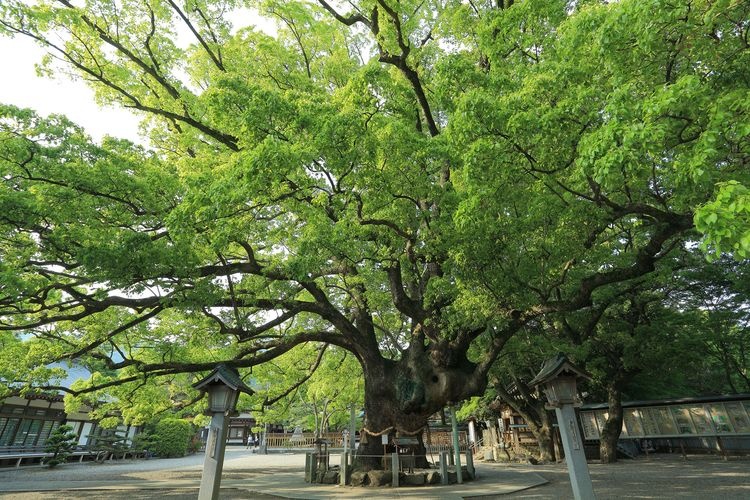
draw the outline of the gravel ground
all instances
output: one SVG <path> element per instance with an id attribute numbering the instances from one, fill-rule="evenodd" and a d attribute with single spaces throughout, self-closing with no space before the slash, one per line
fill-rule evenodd
<path id="1" fill-rule="evenodd" d="M 123 460 L 101 463 L 86 462 L 65 464 L 53 469 L 39 466 L 30 466 L 17 469 L 0 469 L 0 499 L 27 500 L 77 499 L 138 500 L 158 498 L 166 498 L 172 500 L 194 500 L 197 496 L 198 488 L 187 488 L 127 490 L 108 489 L 74 490 L 47 492 L 2 492 L 3 483 L 9 484 L 15 481 L 32 481 L 43 486 L 58 481 L 80 481 L 83 487 L 85 482 L 98 481 L 126 481 L 136 483 L 140 480 L 187 480 L 200 481 L 204 458 L 203 453 L 175 459 Z M 304 471 L 304 455 L 277 454 L 261 455 L 252 454 L 243 447 L 227 448 L 222 479 L 249 479 L 257 475 L 296 470 Z M 279 497 L 249 492 L 241 489 L 221 488 L 221 499 L 270 499 Z"/>
<path id="2" fill-rule="evenodd" d="M 159 498 L 166 498 L 170 500 L 195 500 L 198 494 L 198 489 L 179 489 L 123 490 L 74 490 L 51 492 L 31 492 L 7 494 L 0 494 L 0 498 L 16 500 L 45 500 L 78 499 L 123 500 L 147 500 Z M 279 500 L 279 497 L 234 489 L 221 489 L 221 499 L 238 499 Z"/>
<path id="3" fill-rule="evenodd" d="M 706 499 L 711 498 L 750 499 L 750 457 L 730 457 L 727 462 L 716 456 L 689 456 L 685 461 L 679 454 L 669 455 L 653 455 L 635 460 L 625 460 L 609 465 L 594 463 L 588 464 L 598 499 L 633 498 L 653 499 L 676 498 Z M 42 484 L 59 480 L 83 482 L 101 480 L 122 480 L 136 483 L 140 480 L 199 480 L 203 457 L 198 455 L 179 459 L 122 461 L 109 464 L 68 464 L 52 470 L 40 467 L 28 467 L 17 470 L 0 470 L 0 498 L 17 500 L 87 499 L 128 500 L 162 498 L 173 500 L 184 500 L 197 498 L 197 488 L 178 487 L 167 489 L 125 489 L 73 490 L 49 492 L 2 493 L 2 483 L 16 481 L 32 481 Z M 253 455 L 242 449 L 228 449 L 223 478 L 238 480 L 252 479 L 255 475 L 303 471 L 304 455 L 287 455 L 281 454 Z M 487 466 L 510 469 L 520 473 L 536 473 L 548 480 L 548 484 L 509 495 L 480 497 L 485 500 L 515 498 L 543 500 L 554 499 L 573 499 L 565 464 L 538 465 L 504 464 L 493 464 Z M 221 499 L 270 499 L 279 497 L 250 492 L 230 487 L 221 490 Z M 372 498 L 391 497 L 386 489 L 378 490 L 372 489 Z M 437 498 L 425 492 L 425 499 Z"/>
<path id="4" fill-rule="evenodd" d="M 726 461 L 711 455 L 690 455 L 685 461 L 680 454 L 662 454 L 631 460 L 622 460 L 614 464 L 590 463 L 589 469 L 598 500 L 627 498 L 650 499 L 668 499 L 672 498 L 693 499 L 750 499 L 750 457 L 731 457 Z M 491 498 L 520 498 L 540 500 L 560 499 L 565 500 L 573 498 L 567 471 L 563 464 L 548 465 L 511 465 L 515 470 L 535 472 L 550 482 L 523 492 Z"/>

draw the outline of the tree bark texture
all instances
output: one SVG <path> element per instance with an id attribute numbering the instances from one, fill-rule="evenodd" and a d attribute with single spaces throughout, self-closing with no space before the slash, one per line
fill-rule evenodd
<path id="1" fill-rule="evenodd" d="M 363 469 L 383 468 L 383 454 L 395 452 L 393 437 L 416 437 L 419 443 L 415 452 L 417 467 L 428 467 L 422 433 L 426 430 L 428 418 L 439 411 L 448 403 L 457 402 L 482 393 L 486 387 L 486 378 L 475 372 L 476 367 L 463 356 L 447 361 L 440 353 L 439 349 L 423 349 L 413 344 L 400 360 L 392 361 L 378 356 L 363 360 L 363 370 L 365 381 L 365 416 L 363 434 L 367 436 L 360 444 L 357 460 L 357 467 Z M 389 446 L 382 445 L 382 435 L 389 435 Z"/>
<path id="2" fill-rule="evenodd" d="M 623 421 L 622 394 L 620 389 L 617 384 L 611 384 L 608 388 L 608 405 L 609 403 L 608 417 L 600 435 L 600 455 L 601 463 L 613 463 L 617 461 L 617 444 L 621 432 Z"/>

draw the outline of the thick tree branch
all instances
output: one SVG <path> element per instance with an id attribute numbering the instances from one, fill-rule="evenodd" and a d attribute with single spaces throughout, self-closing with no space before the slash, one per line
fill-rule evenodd
<path id="1" fill-rule="evenodd" d="M 361 23 L 368 27 L 372 26 L 371 25 L 371 21 L 364 16 L 360 13 L 350 14 L 346 17 L 338 13 L 329 3 L 324 0 L 318 0 L 318 3 L 338 21 L 347 26 L 351 26 L 357 23 Z"/>

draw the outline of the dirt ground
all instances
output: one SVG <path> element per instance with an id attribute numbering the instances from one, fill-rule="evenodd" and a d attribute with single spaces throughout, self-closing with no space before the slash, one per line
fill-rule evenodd
<path id="1" fill-rule="evenodd" d="M 726 461 L 715 455 L 689 455 L 685 461 L 679 454 L 664 454 L 630 460 L 621 460 L 614 464 L 589 463 L 589 468 L 597 499 L 669 499 L 673 498 L 688 499 L 750 499 L 750 457 L 729 457 Z M 550 483 L 521 492 L 503 496 L 481 497 L 487 500 L 497 498 L 507 499 L 558 500 L 573 499 L 567 469 L 561 464 L 549 465 L 512 465 L 520 470 L 532 471 L 547 479 Z"/>
<path id="2" fill-rule="evenodd" d="M 589 467 L 598 500 L 627 498 L 654 499 L 686 498 L 695 499 L 725 498 L 730 499 L 750 499 L 750 457 L 731 457 L 726 461 L 716 455 L 694 455 L 684 459 L 678 454 L 665 454 L 629 460 L 607 465 L 590 462 Z M 127 466 L 78 468 L 79 472 L 73 475 L 71 470 L 59 470 L 60 478 L 84 485 L 86 481 L 107 479 L 123 481 L 132 484 L 142 480 L 163 480 L 174 481 L 176 487 L 165 489 L 74 489 L 43 492 L 0 492 L 0 498 L 18 500 L 86 499 L 131 500 L 155 499 L 184 500 L 197 498 L 197 488 L 186 486 L 200 480 L 200 470 L 183 462 L 176 462 L 172 465 L 163 461 L 140 461 Z M 548 480 L 548 484 L 506 495 L 489 495 L 470 497 L 491 500 L 523 498 L 532 500 L 573 499 L 565 464 L 536 465 L 498 464 L 488 465 L 523 474 L 537 474 Z M 238 460 L 224 471 L 223 478 L 251 482 L 260 475 L 272 475 L 299 469 L 298 457 L 290 458 L 294 463 L 286 467 L 282 461 L 276 466 Z M 273 491 L 276 495 L 248 491 L 230 485 L 221 491 L 221 499 L 254 499 L 263 500 L 283 497 L 283 486 Z M 51 470 L 37 469 L 0 474 L 0 491 L 3 482 L 18 474 L 17 479 L 32 480 L 50 476 Z M 398 492 L 388 488 L 372 488 L 370 498 L 398 498 Z M 442 498 L 426 490 L 422 498 L 429 500 Z M 333 492 L 329 498 L 338 498 Z"/>

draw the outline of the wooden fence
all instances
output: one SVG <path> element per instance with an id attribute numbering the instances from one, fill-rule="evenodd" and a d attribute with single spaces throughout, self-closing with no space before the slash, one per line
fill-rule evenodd
<path id="1" fill-rule="evenodd" d="M 267 436 L 267 444 L 268 448 L 309 448 L 311 449 L 315 447 L 315 435 L 312 433 L 303 433 L 302 436 L 285 433 L 269 433 Z M 343 447 L 343 435 L 339 432 L 337 433 L 324 433 L 321 438 L 327 441 L 329 447 L 339 448 Z"/>
<path id="2" fill-rule="evenodd" d="M 269 433 L 267 436 L 267 444 L 268 448 L 275 448 L 288 449 L 292 448 L 313 449 L 315 446 L 315 437 L 313 433 L 304 433 L 300 436 L 287 433 Z M 423 434 L 423 440 L 429 452 L 436 453 L 452 449 L 453 441 L 451 432 L 447 431 L 432 431 Z M 328 448 L 343 448 L 343 435 L 339 432 L 335 433 L 325 433 L 321 437 L 328 442 Z M 466 432 L 462 431 L 459 434 L 459 448 L 464 452 L 467 447 L 467 437 Z"/>

